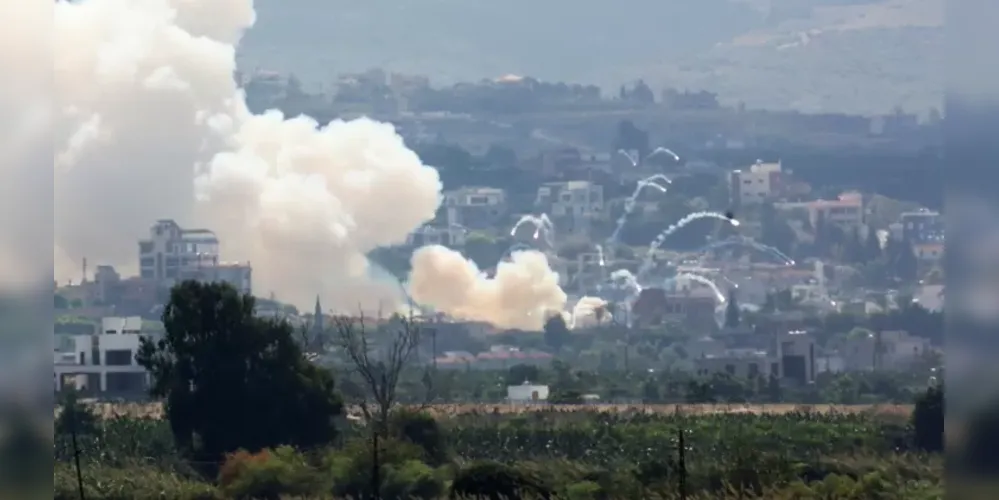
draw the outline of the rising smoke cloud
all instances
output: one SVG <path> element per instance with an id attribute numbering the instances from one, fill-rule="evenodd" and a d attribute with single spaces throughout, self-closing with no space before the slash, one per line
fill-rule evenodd
<path id="1" fill-rule="evenodd" d="M 441 246 L 427 246 L 417 250 L 412 257 L 412 270 L 409 286 L 411 296 L 417 303 L 432 304 L 438 310 L 458 319 L 483 321 L 500 328 L 518 329 L 538 331 L 551 314 L 561 314 L 565 308 L 567 297 L 558 284 L 558 275 L 551 270 L 546 255 L 537 251 L 515 251 L 508 262 L 499 263 L 493 278 L 483 277 L 476 265 L 455 251 Z"/>
<path id="2" fill-rule="evenodd" d="M 364 119 L 321 126 L 307 117 L 287 119 L 277 112 L 252 116 L 234 79 L 236 43 L 255 20 L 252 0 L 89 0 L 78 3 L 56 3 L 55 74 L 58 115 L 56 177 L 56 254 L 65 257 L 55 265 L 58 279 L 74 276 L 84 256 L 134 273 L 137 256 L 136 242 L 156 219 L 172 218 L 185 226 L 209 227 L 219 233 L 225 258 L 253 263 L 255 292 L 275 292 L 281 299 L 300 305 L 309 304 L 318 292 L 330 307 L 341 310 L 382 309 L 402 302 L 399 285 L 371 279 L 365 254 L 376 247 L 401 243 L 412 230 L 433 218 L 440 201 L 440 181 L 435 169 L 423 165 L 390 125 Z"/>

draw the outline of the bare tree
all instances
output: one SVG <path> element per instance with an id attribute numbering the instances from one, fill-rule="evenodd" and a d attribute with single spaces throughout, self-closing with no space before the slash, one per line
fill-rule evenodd
<path id="1" fill-rule="evenodd" d="M 365 394 L 352 402 L 359 407 L 365 422 L 381 431 L 385 431 L 390 414 L 397 400 L 397 388 L 404 370 L 411 360 L 420 340 L 420 329 L 412 317 L 394 316 L 391 321 L 393 324 L 389 331 L 379 331 L 376 339 L 363 316 L 357 317 L 338 316 L 334 318 L 333 327 L 338 346 L 351 365 L 349 369 L 359 378 Z"/>

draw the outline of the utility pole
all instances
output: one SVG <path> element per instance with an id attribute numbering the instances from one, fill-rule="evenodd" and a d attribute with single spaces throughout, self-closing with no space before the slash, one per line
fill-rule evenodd
<path id="1" fill-rule="evenodd" d="M 77 411 L 75 399 L 73 405 L 63 405 L 63 411 L 70 411 L 69 418 L 71 438 L 73 449 L 75 466 L 77 478 L 79 495 L 81 500 L 86 500 L 83 481 L 79 447 L 77 437 Z"/>
<path id="2" fill-rule="evenodd" d="M 687 473 L 685 458 L 685 447 L 683 426 L 678 427 L 678 484 L 679 496 L 681 500 L 687 500 L 687 489 L 686 485 Z"/>

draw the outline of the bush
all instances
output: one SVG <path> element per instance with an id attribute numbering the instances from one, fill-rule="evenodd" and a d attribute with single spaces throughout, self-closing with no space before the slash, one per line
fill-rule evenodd
<path id="1" fill-rule="evenodd" d="M 486 498 L 493 500 L 530 497 L 550 498 L 551 490 L 539 480 L 519 470 L 497 462 L 484 461 L 471 464 L 458 471 L 452 483 L 451 492 L 451 498 Z"/>
<path id="2" fill-rule="evenodd" d="M 428 413 L 403 409 L 394 413 L 391 422 L 392 431 L 399 440 L 409 442 L 423 449 L 424 459 L 427 463 L 437 466 L 444 464 L 448 459 L 448 452 L 444 434 L 435 418 Z"/>
<path id="3" fill-rule="evenodd" d="M 381 497 L 385 500 L 432 500 L 440 497 L 444 490 L 444 481 L 436 475 L 434 469 L 417 460 L 409 460 L 399 465 L 387 465 L 384 470 L 384 478 L 381 489 Z"/>
<path id="4" fill-rule="evenodd" d="M 291 447 L 280 447 L 273 450 L 266 450 L 253 454 L 243 451 L 229 454 L 220 471 L 218 481 L 220 487 L 227 497 L 237 499 L 276 500 L 285 495 L 316 495 L 328 490 L 329 486 L 315 469 L 308 464 L 304 457 Z"/>
<path id="5" fill-rule="evenodd" d="M 566 490 L 566 498 L 569 500 L 595 500 L 605 498 L 606 495 L 600 485 L 596 483 L 588 481 L 583 481 L 570 485 Z"/>
<path id="6" fill-rule="evenodd" d="M 372 496 L 373 476 L 373 460 L 371 442 L 367 439 L 356 439 L 348 442 L 342 450 L 333 453 L 327 458 L 328 466 L 333 482 L 332 492 L 335 496 L 343 498 L 368 498 Z M 379 490 L 385 488 L 388 477 L 397 467 L 412 461 L 419 462 L 424 450 L 410 443 L 393 440 L 380 440 L 379 445 L 378 462 L 380 466 L 379 475 Z M 401 472 L 396 472 L 395 480 L 399 480 Z M 412 473 L 412 466 L 406 473 Z M 392 486 L 398 489 L 398 484 Z"/>
<path id="7" fill-rule="evenodd" d="M 173 474 L 162 472 L 152 467 L 115 468 L 99 466 L 88 466 L 83 469 L 84 489 L 85 497 L 89 500 L 133 500 L 137 499 L 192 500 L 213 500 L 225 498 L 218 490 L 210 485 Z M 54 470 L 54 500 L 76 500 L 80 498 L 76 473 L 74 468 L 68 464 L 57 463 Z"/>

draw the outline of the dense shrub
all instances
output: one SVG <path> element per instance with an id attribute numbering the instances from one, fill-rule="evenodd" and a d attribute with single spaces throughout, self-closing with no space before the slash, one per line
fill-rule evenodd
<path id="1" fill-rule="evenodd" d="M 333 452 L 327 459 L 327 467 L 333 481 L 332 494 L 342 498 L 368 498 L 372 496 L 374 485 L 374 467 L 372 443 L 370 439 L 355 439 L 347 442 L 343 449 Z M 410 443 L 393 440 L 380 440 L 378 450 L 378 462 L 379 466 L 378 489 L 386 488 L 386 482 L 398 466 L 405 469 L 404 465 L 412 461 L 419 462 L 424 451 L 419 447 Z M 403 478 L 402 472 L 411 473 L 412 469 L 396 473 L 392 479 L 397 483 L 390 486 L 396 490 L 404 490 L 410 486 L 397 484 Z"/>
<path id="2" fill-rule="evenodd" d="M 152 467 L 140 467 L 118 468 L 99 466 L 87 466 L 83 470 L 84 493 L 87 500 L 134 500 L 138 499 L 191 500 L 212 500 L 225 498 L 218 490 L 210 485 L 174 474 L 160 471 Z M 59 463 L 54 470 L 54 500 L 76 500 L 80 497 L 75 469 L 68 464 Z"/>
<path id="3" fill-rule="evenodd" d="M 397 439 L 411 443 L 420 447 L 423 451 L 425 462 L 436 466 L 444 464 L 448 459 L 447 445 L 443 431 L 435 418 L 428 413 L 403 409 L 392 414 L 391 427 Z"/>
<path id="4" fill-rule="evenodd" d="M 277 500 L 283 496 L 292 495 L 312 495 L 321 494 L 328 490 L 329 486 L 323 476 L 309 464 L 301 454 L 291 447 L 280 447 L 273 450 L 266 449 L 254 454 L 242 450 L 228 455 L 219 472 L 218 483 L 221 489 L 229 498 L 251 500 Z"/>
<path id="5" fill-rule="evenodd" d="M 486 498 L 493 500 L 527 497 L 537 497 L 550 498 L 552 492 L 540 479 L 528 474 L 521 470 L 496 462 L 482 461 L 473 463 L 459 470 L 455 476 L 451 489 L 451 498 Z"/>
<path id="6" fill-rule="evenodd" d="M 388 464 L 384 470 L 384 478 L 381 489 L 381 499 L 386 500 L 432 500 L 440 497 L 445 488 L 443 479 L 437 475 L 435 470 L 426 464 L 418 460 L 408 460 L 400 464 Z"/>

